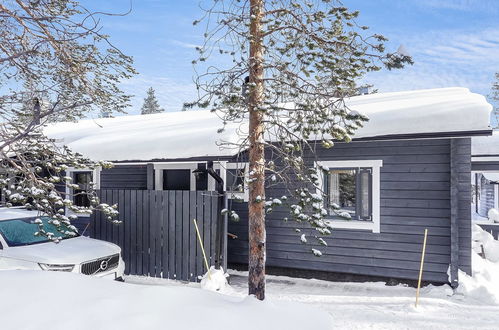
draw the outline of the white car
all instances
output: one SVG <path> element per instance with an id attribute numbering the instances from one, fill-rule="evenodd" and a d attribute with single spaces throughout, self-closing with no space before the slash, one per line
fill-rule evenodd
<path id="1" fill-rule="evenodd" d="M 53 225 L 46 222 L 50 219 L 45 216 L 39 216 L 38 212 L 14 208 L 0 208 L 0 270 L 38 270 L 72 272 L 119 280 L 123 280 L 125 266 L 121 256 L 121 248 L 115 244 L 82 236 L 65 236 L 58 232 Z M 42 220 L 45 229 L 61 235 L 63 239 L 58 243 L 51 242 L 45 237 L 35 236 L 34 234 L 38 229 L 38 225 L 33 222 L 38 218 Z"/>

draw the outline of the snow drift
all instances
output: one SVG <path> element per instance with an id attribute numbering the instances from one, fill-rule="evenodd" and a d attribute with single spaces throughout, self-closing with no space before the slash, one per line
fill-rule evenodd
<path id="1" fill-rule="evenodd" d="M 59 123 L 47 126 L 45 132 L 48 136 L 94 160 L 124 161 L 129 160 L 173 159 L 210 156 L 232 156 L 238 152 L 236 148 L 221 147 L 220 143 L 225 142 L 238 144 L 241 140 L 240 132 L 247 132 L 247 123 L 229 123 L 221 133 L 216 133 L 222 126 L 222 122 L 216 114 L 209 111 L 186 111 L 146 115 L 126 116 L 85 120 L 75 123 Z M 402 134 L 419 134 L 441 132 L 481 131 L 489 129 L 489 120 L 492 107 L 482 95 L 471 93 L 467 88 L 442 88 L 436 89 L 374 94 L 353 97 L 345 100 L 348 107 L 368 116 L 371 120 L 356 132 L 354 138 L 361 138 Z"/>
<path id="2" fill-rule="evenodd" d="M 456 292 L 465 296 L 465 297 L 473 299 L 481 303 L 499 305 L 499 241 L 496 240 L 488 233 L 475 224 L 472 233 L 473 240 L 472 263 L 473 276 L 471 277 L 460 270 L 459 277 L 459 285 Z M 485 255 L 485 259 L 478 255 L 482 250 L 482 245 Z"/>
<path id="3" fill-rule="evenodd" d="M 270 330 L 281 329 L 293 330 L 314 329 L 328 329 L 332 326 L 330 315 L 318 309 L 297 303 L 276 301 L 259 301 L 252 297 L 232 297 L 196 288 L 173 286 L 147 286 L 121 283 L 78 274 L 36 271 L 1 271 L 0 276 L 0 291 L 2 295 L 0 302 L 1 319 L 0 328 L 5 329 L 130 329 L 161 329 L 218 330 L 226 328 Z"/>

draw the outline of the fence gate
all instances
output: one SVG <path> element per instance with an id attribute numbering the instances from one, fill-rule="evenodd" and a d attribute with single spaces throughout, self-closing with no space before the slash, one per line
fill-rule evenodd
<path id="1" fill-rule="evenodd" d="M 102 202 L 110 205 L 118 204 L 119 218 L 123 223 L 115 225 L 109 222 L 101 212 L 95 212 L 92 216 L 90 227 L 90 236 L 99 239 L 115 243 L 121 247 L 123 259 L 126 265 L 125 274 L 150 276 L 189 281 L 198 281 L 198 276 L 204 274 L 206 270 L 203 263 L 202 254 L 196 235 L 193 219 L 197 220 L 204 246 L 210 265 L 214 265 L 217 237 L 222 240 L 223 247 L 225 239 L 226 221 L 216 221 L 220 214 L 217 192 L 197 191 L 166 191 L 144 190 L 98 190 L 97 194 Z M 225 263 L 226 248 L 221 252 Z M 221 223 L 221 228 L 217 228 L 217 223 Z"/>

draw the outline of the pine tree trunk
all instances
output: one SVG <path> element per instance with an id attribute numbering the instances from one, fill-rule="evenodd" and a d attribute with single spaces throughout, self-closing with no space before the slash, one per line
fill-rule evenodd
<path id="1" fill-rule="evenodd" d="M 249 61 L 250 67 L 249 80 L 250 84 L 249 91 L 249 140 L 250 144 L 249 157 L 250 176 L 252 180 L 249 186 L 249 264 L 248 268 L 249 272 L 248 281 L 250 295 L 255 295 L 258 299 L 263 300 L 265 296 L 265 243 L 266 239 L 265 226 L 265 214 L 264 203 L 265 199 L 264 172 L 265 161 L 264 154 L 263 134 L 264 130 L 263 123 L 263 112 L 258 110 L 263 105 L 264 95 L 263 43 L 261 31 L 264 6 L 264 0 L 250 0 L 250 10 L 251 16 L 250 31 L 251 35 L 250 42 L 250 57 Z"/>

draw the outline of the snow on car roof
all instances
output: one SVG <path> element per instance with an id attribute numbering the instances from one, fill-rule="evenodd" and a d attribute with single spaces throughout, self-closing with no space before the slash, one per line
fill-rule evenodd
<path id="1" fill-rule="evenodd" d="M 499 154 L 499 131 L 494 131 L 491 136 L 480 136 L 472 138 L 472 156 L 496 155 L 497 157 Z"/>
<path id="2" fill-rule="evenodd" d="M 35 217 L 40 216 L 40 213 L 37 211 L 33 211 L 27 210 L 23 208 L 19 208 L 15 207 L 11 208 L 0 207 L 0 221 L 4 220 L 8 220 L 24 218 Z"/>
<path id="3" fill-rule="evenodd" d="M 45 133 L 49 136 L 94 160 L 123 161 L 132 160 L 173 159 L 212 156 L 232 156 L 239 151 L 234 148 L 229 148 L 220 145 L 221 141 L 237 144 L 241 140 L 240 131 L 247 131 L 247 123 L 229 123 L 221 134 L 216 131 L 223 127 L 220 119 L 214 112 L 204 111 L 167 112 L 158 114 L 126 116 L 85 120 L 75 123 L 59 123 L 46 126 Z M 370 117 L 370 121 L 357 131 L 354 138 L 363 138 L 402 134 L 420 134 L 440 132 L 463 132 L 489 130 L 489 120 L 492 107 L 482 95 L 472 93 L 466 88 L 445 88 L 374 94 L 353 97 L 345 100 L 351 110 L 355 110 Z"/>

